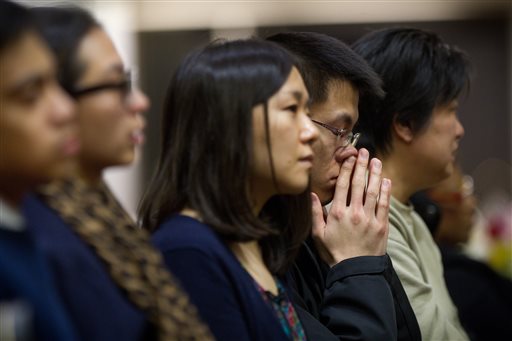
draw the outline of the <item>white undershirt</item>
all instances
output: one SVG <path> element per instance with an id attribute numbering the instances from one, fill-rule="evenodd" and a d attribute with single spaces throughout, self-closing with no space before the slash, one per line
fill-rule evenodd
<path id="1" fill-rule="evenodd" d="M 10 230 L 11 231 L 22 231 L 25 229 L 25 225 L 23 216 L 19 212 L 19 211 L 15 209 L 0 198 L 0 229 Z"/>

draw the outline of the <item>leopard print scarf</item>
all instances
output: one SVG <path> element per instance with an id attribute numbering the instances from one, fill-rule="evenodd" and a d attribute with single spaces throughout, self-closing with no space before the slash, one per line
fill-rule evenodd
<path id="1" fill-rule="evenodd" d="M 107 266 L 113 280 L 126 294 L 133 303 L 147 314 L 148 318 L 158 329 L 159 340 L 213 340 L 208 328 L 201 323 L 196 310 L 184 292 L 180 289 L 171 275 L 165 268 L 162 257 L 158 251 L 151 246 L 148 233 L 137 227 L 115 198 L 104 182 L 92 186 L 80 179 L 75 178 L 46 185 L 38 190 L 38 195 L 45 203 L 58 212 L 61 217 L 83 241 L 93 248 L 99 257 Z"/>

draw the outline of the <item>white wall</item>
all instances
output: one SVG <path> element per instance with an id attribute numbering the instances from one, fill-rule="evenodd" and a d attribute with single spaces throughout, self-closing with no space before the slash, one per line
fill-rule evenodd
<path id="1" fill-rule="evenodd" d="M 367 1 L 276 1 L 272 0 L 262 1 L 191 1 L 138 1 L 138 29 L 143 30 L 148 30 L 210 28 L 216 29 L 296 24 L 312 24 L 409 21 L 448 20 L 467 18 L 475 13 L 480 13 L 496 8 L 507 8 L 507 1 L 468 1 L 464 0 L 440 1 L 410 0 L 385 1 L 381 0 Z"/>

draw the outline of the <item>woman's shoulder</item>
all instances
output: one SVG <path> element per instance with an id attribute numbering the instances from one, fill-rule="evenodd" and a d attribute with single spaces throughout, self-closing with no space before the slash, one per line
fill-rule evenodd
<path id="1" fill-rule="evenodd" d="M 210 226 L 194 218 L 178 214 L 175 214 L 166 219 L 154 232 L 152 236 L 152 241 L 155 246 L 163 252 L 165 252 L 182 249 L 195 249 L 204 253 L 222 253 L 226 252 L 226 247 L 221 239 Z"/>

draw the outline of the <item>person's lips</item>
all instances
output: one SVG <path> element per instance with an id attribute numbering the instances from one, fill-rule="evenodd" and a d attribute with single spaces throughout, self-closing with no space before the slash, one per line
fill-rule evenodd
<path id="1" fill-rule="evenodd" d="M 300 158 L 299 157 L 299 162 L 304 163 L 311 167 L 313 164 L 314 156 L 311 154 Z"/>
<path id="2" fill-rule="evenodd" d="M 62 144 L 62 150 L 65 156 L 71 156 L 75 155 L 79 152 L 81 145 L 80 140 L 77 135 L 72 135 L 65 139 L 63 143 Z"/>
<path id="3" fill-rule="evenodd" d="M 143 144 L 145 140 L 145 136 L 143 131 L 142 129 L 133 130 L 130 136 L 132 141 L 135 145 L 139 145 Z"/>

